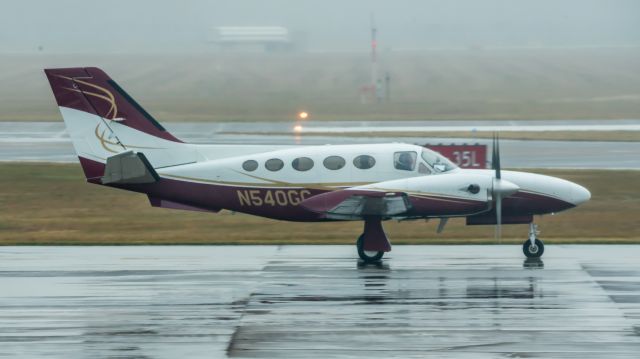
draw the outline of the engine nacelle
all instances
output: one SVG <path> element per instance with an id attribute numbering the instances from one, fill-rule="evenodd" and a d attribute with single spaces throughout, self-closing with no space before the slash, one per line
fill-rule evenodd
<path id="1" fill-rule="evenodd" d="M 406 194 L 411 205 L 408 214 L 412 216 L 422 217 L 465 216 L 486 212 L 491 209 L 491 195 L 493 187 L 493 179 L 490 175 L 467 173 L 450 173 L 446 175 L 433 175 L 381 182 L 364 186 L 355 187 L 351 190 L 379 191 L 388 193 L 393 192 L 400 192 Z"/>

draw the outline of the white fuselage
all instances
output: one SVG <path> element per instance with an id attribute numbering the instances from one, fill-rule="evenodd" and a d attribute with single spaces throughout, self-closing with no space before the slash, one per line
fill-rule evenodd
<path id="1" fill-rule="evenodd" d="M 261 188 L 302 188 L 330 190 L 350 187 L 354 188 L 413 192 L 419 194 L 441 194 L 458 198 L 487 201 L 485 190 L 478 194 L 461 191 L 459 187 L 463 182 L 475 181 L 484 186 L 490 186 L 493 172 L 489 170 L 464 170 L 451 165 L 440 167 L 437 163 L 451 163 L 441 155 L 417 145 L 397 143 L 378 144 L 300 146 L 203 145 L 179 143 L 154 137 L 114 121 L 106 122 L 98 116 L 66 107 L 60 107 L 71 138 L 80 157 L 103 163 L 105 159 L 127 149 L 143 153 L 161 177 L 186 182 L 212 184 L 223 186 Z M 577 205 L 589 199 L 591 194 L 583 187 L 568 181 L 553 177 L 521 172 L 503 171 L 503 178 L 519 187 L 520 192 L 539 194 Z M 414 164 L 408 168 L 398 168 L 398 154 L 410 153 Z M 330 157 L 338 157 L 344 162 L 340 168 L 330 168 L 324 162 Z M 358 160 L 362 155 L 374 160 L 370 168 L 363 168 Z M 302 170 L 294 169 L 294 160 L 305 158 L 306 167 Z M 281 161 L 281 167 L 268 169 L 267 163 L 271 160 Z M 255 161 L 255 169 L 242 166 L 248 161 Z"/>

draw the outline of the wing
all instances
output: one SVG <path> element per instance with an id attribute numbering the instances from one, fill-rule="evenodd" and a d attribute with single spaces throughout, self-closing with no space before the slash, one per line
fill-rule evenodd
<path id="1" fill-rule="evenodd" d="M 491 210 L 489 194 L 492 187 L 493 177 L 484 173 L 475 173 L 456 172 L 449 174 L 423 176 L 372 183 L 367 185 L 347 188 L 310 197 L 301 203 L 303 207 L 311 211 L 322 214 L 328 219 L 337 219 L 356 220 L 374 216 L 385 218 L 396 218 L 400 219 L 421 218 L 463 217 L 480 214 Z"/>
<path id="2" fill-rule="evenodd" d="M 376 216 L 386 218 L 400 216 L 408 212 L 411 208 L 411 203 L 406 193 L 402 192 L 390 192 L 354 189 L 345 189 L 322 194 L 312 197 L 302 202 L 301 205 L 305 208 L 314 212 L 323 214 L 330 219 L 362 219 L 366 217 Z"/>

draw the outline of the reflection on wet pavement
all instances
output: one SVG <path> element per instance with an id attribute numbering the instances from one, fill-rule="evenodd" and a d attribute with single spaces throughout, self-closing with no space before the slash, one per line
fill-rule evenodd
<path id="1" fill-rule="evenodd" d="M 640 246 L 550 246 L 543 260 L 524 260 L 517 246 L 494 246 L 479 257 L 477 246 L 395 246 L 390 258 L 377 265 L 366 265 L 356 260 L 355 249 L 347 246 L 202 246 L 190 247 L 0 247 L 0 357 L 129 358 L 307 357 L 490 358 L 499 357 L 636 358 L 640 348 Z"/>

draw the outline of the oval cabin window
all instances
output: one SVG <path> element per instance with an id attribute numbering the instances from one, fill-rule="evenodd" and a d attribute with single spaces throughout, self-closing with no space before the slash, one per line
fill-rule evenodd
<path id="1" fill-rule="evenodd" d="M 297 158 L 292 161 L 292 167 L 297 170 L 300 171 L 307 171 L 311 169 L 314 165 L 314 164 L 313 160 L 307 157 L 299 157 L 301 158 Z"/>
<path id="2" fill-rule="evenodd" d="M 258 167 L 258 162 L 254 160 L 247 160 L 242 164 L 242 168 L 246 171 L 253 171 L 257 169 Z"/>
<path id="3" fill-rule="evenodd" d="M 344 167 L 346 163 L 345 159 L 339 156 L 328 156 L 323 162 L 324 165 L 327 169 L 332 170 L 338 170 Z"/>
<path id="4" fill-rule="evenodd" d="M 284 167 L 284 164 L 282 160 L 273 158 L 275 159 L 270 159 L 265 162 L 265 166 L 268 170 L 273 171 L 278 171 Z"/>
<path id="5" fill-rule="evenodd" d="M 367 155 L 361 155 L 357 157 L 353 160 L 353 162 L 355 167 L 361 169 L 368 169 L 372 168 L 375 164 L 376 163 L 375 159 L 371 156 Z"/>

